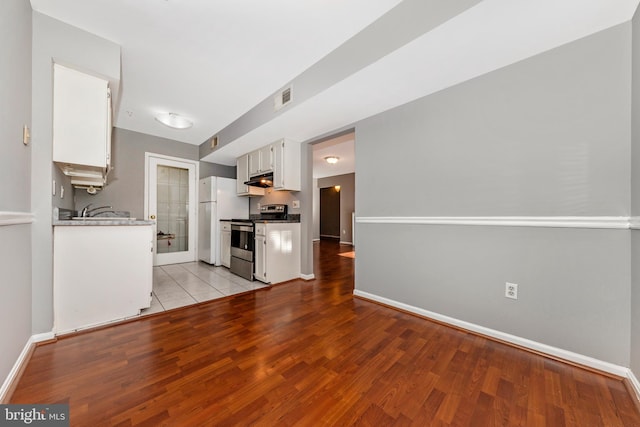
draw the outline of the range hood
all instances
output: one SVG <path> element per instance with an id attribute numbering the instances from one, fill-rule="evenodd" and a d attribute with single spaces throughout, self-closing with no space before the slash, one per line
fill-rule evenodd
<path id="1" fill-rule="evenodd" d="M 262 174 L 250 177 L 249 181 L 244 182 L 245 185 L 259 187 L 264 188 L 273 187 L 273 172 L 268 173 Z"/>

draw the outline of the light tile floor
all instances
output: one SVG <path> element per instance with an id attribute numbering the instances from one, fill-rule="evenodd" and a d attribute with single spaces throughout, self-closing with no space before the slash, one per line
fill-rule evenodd
<path id="1" fill-rule="evenodd" d="M 191 263 L 176 264 L 153 267 L 153 287 L 152 302 L 149 308 L 142 310 L 141 315 L 151 314 L 198 303 L 269 286 L 259 281 L 249 281 L 232 273 L 225 267 L 215 267 L 203 262 L 189 262 Z"/>

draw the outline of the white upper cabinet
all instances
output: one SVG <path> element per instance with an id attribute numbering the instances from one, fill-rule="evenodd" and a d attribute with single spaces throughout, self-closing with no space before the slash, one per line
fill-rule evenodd
<path id="1" fill-rule="evenodd" d="M 273 170 L 274 166 L 274 160 L 273 149 L 272 145 L 268 145 L 248 153 L 249 163 L 249 176 L 251 177 L 274 171 Z"/>
<path id="2" fill-rule="evenodd" d="M 238 195 L 249 195 L 250 191 L 260 190 L 262 193 L 251 193 L 250 195 L 264 194 L 264 190 L 258 187 L 248 187 L 243 184 L 251 177 L 266 173 L 273 172 L 273 190 L 301 191 L 301 161 L 300 157 L 301 153 L 300 143 L 284 139 L 282 139 L 253 151 L 242 156 L 237 159 L 238 189 Z"/>
<path id="3" fill-rule="evenodd" d="M 274 166 L 273 163 L 273 147 L 270 145 L 266 145 L 268 146 L 263 147 L 259 150 L 260 156 L 260 173 L 265 173 L 273 171 Z"/>
<path id="4" fill-rule="evenodd" d="M 236 172 L 237 174 L 236 179 L 237 191 L 237 195 L 242 196 L 264 195 L 264 189 L 257 187 L 248 186 L 243 183 L 249 180 L 249 162 L 250 164 L 249 154 L 246 154 L 236 159 Z"/>
<path id="5" fill-rule="evenodd" d="M 111 165 L 111 98 L 108 81 L 58 64 L 54 64 L 53 103 L 53 159 L 65 174 L 72 177 L 72 183 L 79 185 L 103 185 Z"/>
<path id="6" fill-rule="evenodd" d="M 300 157 L 301 153 L 300 147 L 300 143 L 284 139 L 272 144 L 273 152 L 273 188 L 277 190 L 301 191 L 301 161 Z"/>
<path id="7" fill-rule="evenodd" d="M 260 173 L 260 152 L 261 151 L 258 150 L 248 153 L 248 176 L 252 176 L 256 175 Z"/>

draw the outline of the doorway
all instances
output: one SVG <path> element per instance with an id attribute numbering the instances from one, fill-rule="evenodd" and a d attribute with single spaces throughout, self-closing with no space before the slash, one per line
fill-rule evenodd
<path id="1" fill-rule="evenodd" d="M 198 166 L 198 162 L 150 153 L 146 153 L 145 194 L 145 218 L 155 221 L 154 232 L 156 237 L 154 255 L 154 265 L 163 265 L 196 261 L 196 216 L 197 202 L 196 195 Z"/>
<path id="2" fill-rule="evenodd" d="M 320 239 L 329 239 L 340 240 L 340 186 L 332 186 L 334 187 L 322 188 L 320 190 Z"/>

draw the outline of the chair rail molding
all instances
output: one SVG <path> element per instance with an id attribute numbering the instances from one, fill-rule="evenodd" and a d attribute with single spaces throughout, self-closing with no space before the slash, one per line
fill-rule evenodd
<path id="1" fill-rule="evenodd" d="M 629 220 L 630 227 L 629 228 L 633 230 L 640 230 L 640 216 L 631 216 Z"/>
<path id="2" fill-rule="evenodd" d="M 422 217 L 367 217 L 357 216 L 356 223 L 387 224 L 410 224 L 435 225 L 494 226 L 533 227 L 573 228 L 622 229 L 634 228 L 634 225 L 640 228 L 640 217 L 590 216 L 503 216 L 459 217 L 455 216 L 443 217 L 428 216 Z"/>
<path id="3" fill-rule="evenodd" d="M 0 226 L 16 225 L 23 224 L 29 224 L 34 222 L 34 214 L 29 212 L 16 212 L 0 211 Z"/>

